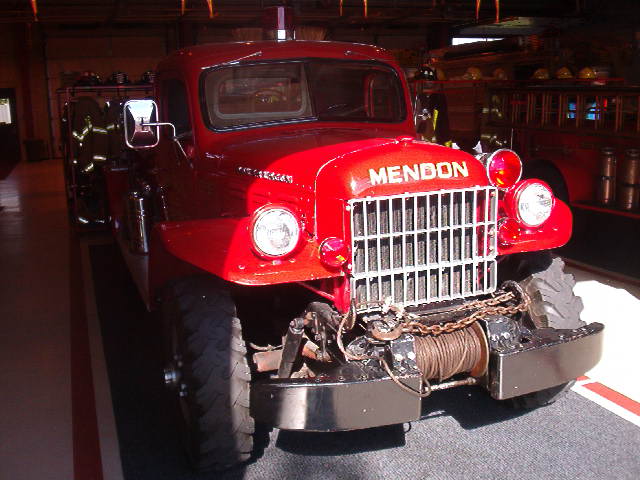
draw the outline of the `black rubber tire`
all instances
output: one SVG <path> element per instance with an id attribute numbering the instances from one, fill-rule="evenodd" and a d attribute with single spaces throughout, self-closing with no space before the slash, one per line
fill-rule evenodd
<path id="1" fill-rule="evenodd" d="M 174 400 L 176 404 L 186 449 L 193 466 L 199 470 L 224 470 L 251 459 L 254 448 L 253 436 L 255 431 L 254 421 L 249 412 L 251 372 L 247 360 L 247 350 L 243 338 L 240 320 L 236 317 L 236 307 L 229 293 L 216 278 L 205 276 L 199 276 L 183 279 L 170 285 L 165 291 L 162 308 L 165 325 L 169 335 L 167 345 L 168 360 L 179 358 L 180 383 L 184 384 L 185 396 L 181 397 L 177 387 Z"/>
<path id="2" fill-rule="evenodd" d="M 543 180 L 545 182 L 550 186 L 555 197 L 556 197 L 568 204 L 570 199 L 567 185 L 561 172 L 551 163 L 544 161 L 534 161 L 525 165 L 524 177 Z"/>
<path id="3" fill-rule="evenodd" d="M 530 298 L 531 304 L 525 318 L 525 323 L 530 328 L 539 328 L 572 329 L 579 328 L 586 323 L 579 319 L 583 308 L 582 299 L 574 294 L 573 289 L 575 282 L 573 275 L 564 272 L 564 263 L 562 259 L 547 252 L 537 252 L 520 256 L 519 275 L 526 274 L 525 278 L 519 282 Z M 507 405 L 513 408 L 522 409 L 530 409 L 551 404 L 564 396 L 576 381 L 571 381 L 566 383 L 506 400 Z"/>
<path id="4" fill-rule="evenodd" d="M 528 394 L 512 398 L 505 401 L 510 408 L 521 410 L 533 409 L 549 405 L 564 397 L 575 383 L 575 379 L 569 382 Z"/>
<path id="5" fill-rule="evenodd" d="M 540 270 L 535 269 L 520 284 L 529 296 L 531 302 L 528 314 L 529 319 L 535 328 L 575 329 L 583 326 L 584 322 L 580 320 L 580 315 L 583 309 L 582 299 L 574 294 L 573 289 L 576 283 L 573 275 L 564 272 L 564 262 L 560 257 L 543 254 L 542 263 L 545 267 Z M 540 268 L 540 262 L 536 268 Z"/>

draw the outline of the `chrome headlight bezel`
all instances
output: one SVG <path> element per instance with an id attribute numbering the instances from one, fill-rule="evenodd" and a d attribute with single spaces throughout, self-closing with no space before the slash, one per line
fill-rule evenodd
<path id="1" fill-rule="evenodd" d="M 515 211 L 518 222 L 529 227 L 538 227 L 548 220 L 551 215 L 555 201 L 553 194 L 549 186 L 538 180 L 530 180 L 520 185 L 515 193 Z"/>
<path id="2" fill-rule="evenodd" d="M 256 210 L 253 215 L 250 228 L 250 232 L 253 249 L 259 256 L 270 259 L 286 257 L 295 251 L 300 241 L 302 230 L 302 225 L 300 219 L 293 211 L 286 207 L 277 205 L 269 205 Z"/>

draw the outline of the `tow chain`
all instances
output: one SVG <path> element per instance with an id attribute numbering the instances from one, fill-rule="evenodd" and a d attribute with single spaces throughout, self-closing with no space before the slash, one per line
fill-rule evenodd
<path id="1" fill-rule="evenodd" d="M 426 325 L 423 323 L 415 320 L 419 316 L 404 312 L 402 315 L 406 320 L 399 325 L 402 333 L 409 333 L 423 335 L 430 335 L 437 336 L 443 333 L 450 333 L 468 327 L 476 321 L 488 316 L 497 315 L 511 315 L 528 310 L 530 301 L 527 294 L 520 289 L 518 293 L 520 297 L 520 302 L 515 305 L 502 305 L 517 298 L 515 291 L 504 291 L 487 299 L 473 301 L 451 310 L 452 313 L 462 311 L 475 310 L 471 315 L 459 320 L 442 324 Z"/>

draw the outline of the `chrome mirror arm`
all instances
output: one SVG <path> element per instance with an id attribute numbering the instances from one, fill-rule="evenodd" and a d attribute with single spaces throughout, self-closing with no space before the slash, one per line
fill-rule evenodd
<path id="1" fill-rule="evenodd" d="M 188 159 L 188 157 L 182 146 L 176 133 L 175 125 L 169 122 L 141 122 L 141 126 L 155 126 L 159 127 L 162 126 L 166 126 L 171 127 L 173 134 L 172 139 L 178 146 L 185 159 Z"/>

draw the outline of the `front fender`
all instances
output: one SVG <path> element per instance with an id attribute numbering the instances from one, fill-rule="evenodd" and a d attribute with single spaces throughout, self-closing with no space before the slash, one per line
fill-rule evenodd
<path id="1" fill-rule="evenodd" d="M 507 254 L 549 249 L 561 247 L 569 241 L 572 231 L 572 213 L 568 206 L 556 197 L 549 219 L 539 227 L 527 227 L 520 224 L 517 232 L 511 232 L 509 243 L 499 243 L 498 248 L 499 255 Z"/>
<path id="2" fill-rule="evenodd" d="M 326 269 L 320 261 L 317 241 L 310 237 L 303 237 L 296 251 L 283 259 L 269 260 L 258 257 L 252 249 L 249 230 L 250 216 L 240 218 L 223 218 L 177 222 L 167 222 L 156 224 L 152 237 L 151 254 L 163 250 L 182 261 L 233 283 L 256 286 L 287 283 L 341 276 L 345 274 Z M 162 267 L 152 259 L 152 263 Z"/>

